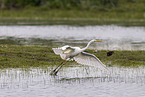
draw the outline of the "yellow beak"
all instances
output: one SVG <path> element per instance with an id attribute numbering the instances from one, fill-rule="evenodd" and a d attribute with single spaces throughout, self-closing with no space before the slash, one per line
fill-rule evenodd
<path id="1" fill-rule="evenodd" d="M 103 42 L 100 40 L 96 40 L 93 42 Z"/>

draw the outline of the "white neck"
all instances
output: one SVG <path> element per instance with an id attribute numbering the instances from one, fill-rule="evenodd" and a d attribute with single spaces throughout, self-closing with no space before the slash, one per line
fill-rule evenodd
<path id="1" fill-rule="evenodd" d="M 88 42 L 87 46 L 82 49 L 83 51 L 87 49 L 92 42 L 94 42 L 94 40 L 90 40 L 92 41 Z"/>

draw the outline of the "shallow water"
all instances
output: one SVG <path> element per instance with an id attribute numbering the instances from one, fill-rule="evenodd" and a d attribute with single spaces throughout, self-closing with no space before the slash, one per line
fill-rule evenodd
<path id="1" fill-rule="evenodd" d="M 74 26 L 60 25 L 56 25 L 58 26 L 52 25 L 54 26 L 0 26 L 0 40 L 6 39 L 8 37 L 14 37 L 19 39 L 12 39 L 14 40 L 23 41 L 20 43 L 29 44 L 27 43 L 34 44 L 41 44 L 55 46 L 60 46 L 68 44 L 73 45 L 82 46 L 84 44 L 86 45 L 87 42 L 92 39 L 100 39 L 104 42 L 91 45 L 91 47 L 95 48 L 96 49 L 100 49 L 119 50 L 145 50 L 145 37 L 144 39 L 145 33 L 145 27 L 125 27 L 112 25 L 106 26 Z M 20 39 L 23 38 L 27 40 Z"/>
<path id="2" fill-rule="evenodd" d="M 54 69 L 54 67 L 42 68 L 17 69 L 4 69 L 0 70 L 0 97 L 29 97 L 31 96 L 38 97 L 94 97 L 145 97 L 145 67 L 134 68 L 128 67 L 108 67 L 111 72 L 97 70 L 97 68 L 78 65 L 73 64 L 73 65 L 68 67 L 64 67 L 58 72 L 58 76 L 49 76 L 50 71 Z M 100 39 L 104 42 L 95 44 L 94 42 L 89 48 L 101 49 L 118 50 L 145 50 L 145 27 L 124 27 L 111 25 L 109 26 L 63 26 L 52 26 L 0 26 L 0 43 L 7 41 L 7 42 L 14 43 L 14 40 L 21 44 L 28 44 L 55 46 L 60 46 L 68 44 L 80 46 L 84 46 L 89 40 L 94 39 Z"/>
<path id="3" fill-rule="evenodd" d="M 60 71 L 57 76 L 50 76 L 49 73 L 52 69 L 54 67 L 50 67 L 46 69 L 35 68 L 27 70 L 17 69 L 11 69 L 1 70 L 0 73 L 0 89 L 1 97 L 20 97 L 18 96 L 24 97 L 28 97 L 32 96 L 39 97 L 77 97 L 96 97 L 94 96 L 101 97 L 144 97 L 145 95 L 144 88 L 145 90 L 145 69 L 144 67 L 134 68 L 126 68 L 110 67 L 110 72 L 99 71 L 95 68 L 94 67 L 90 67 L 76 66 L 78 67 L 72 66 L 74 67 L 65 67 L 61 70 Z"/>

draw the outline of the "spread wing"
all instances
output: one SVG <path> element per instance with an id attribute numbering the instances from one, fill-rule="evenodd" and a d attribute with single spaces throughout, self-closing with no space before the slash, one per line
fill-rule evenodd
<path id="1" fill-rule="evenodd" d="M 52 49 L 56 55 L 58 55 L 63 54 L 63 50 L 60 48 L 52 48 Z"/>
<path id="2" fill-rule="evenodd" d="M 60 48 L 52 48 L 52 49 L 56 55 L 60 55 L 62 59 L 66 60 L 66 55 L 69 54 L 75 50 L 70 46 L 66 45 L 67 46 L 64 46 Z"/>
<path id="3" fill-rule="evenodd" d="M 108 70 L 106 67 L 95 55 L 84 52 L 81 52 L 78 56 L 74 57 L 74 60 L 81 64 L 86 65 L 96 66 L 97 67 L 101 69 L 107 69 Z"/>

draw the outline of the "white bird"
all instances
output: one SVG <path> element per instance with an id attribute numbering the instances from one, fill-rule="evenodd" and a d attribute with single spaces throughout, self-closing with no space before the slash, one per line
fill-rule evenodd
<path id="1" fill-rule="evenodd" d="M 101 69 L 105 69 L 103 68 L 107 69 L 106 67 L 95 55 L 84 52 L 89 46 L 91 43 L 96 42 L 103 42 L 100 40 L 91 40 L 87 45 L 87 46 L 81 49 L 82 48 L 76 47 L 72 47 L 68 45 L 58 48 L 52 48 L 54 52 L 56 55 L 60 55 L 63 60 L 65 60 L 65 62 L 60 62 L 62 63 L 58 65 L 50 74 L 52 75 L 56 75 L 57 73 L 66 62 L 69 61 L 74 60 L 78 63 L 85 65 L 91 65 L 96 66 Z"/>

